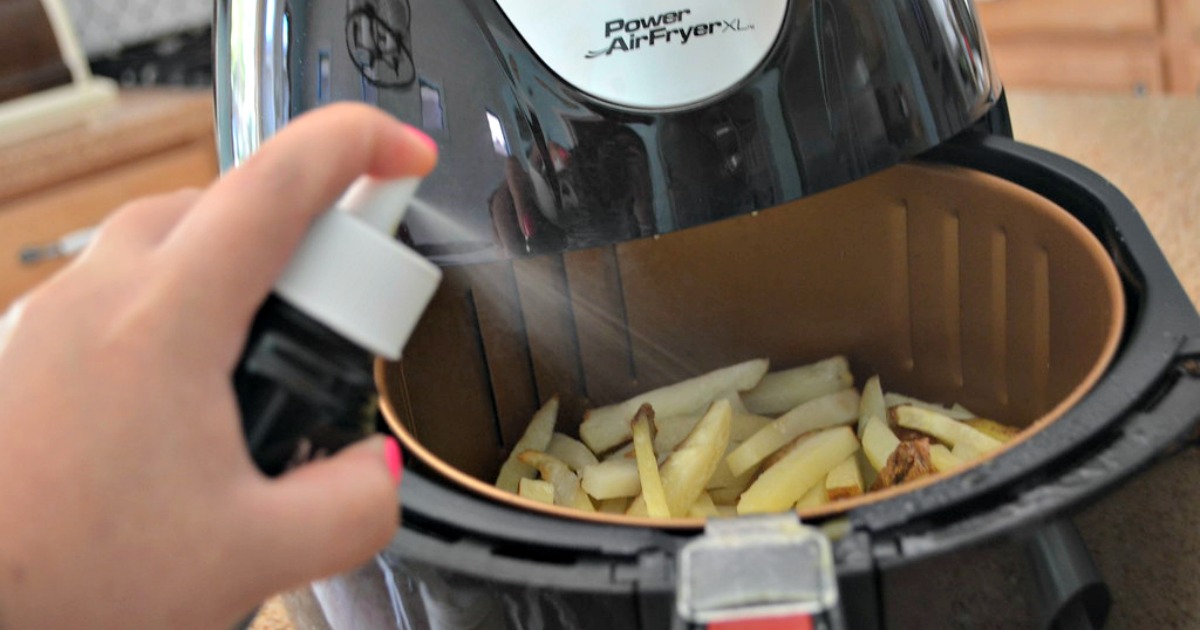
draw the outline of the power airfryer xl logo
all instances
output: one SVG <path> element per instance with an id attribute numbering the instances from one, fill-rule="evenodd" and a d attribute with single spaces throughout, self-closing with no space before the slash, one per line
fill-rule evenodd
<path id="1" fill-rule="evenodd" d="M 754 24 L 743 24 L 740 19 L 695 22 L 687 17 L 692 11 L 687 8 L 638 18 L 620 18 L 609 20 L 604 25 L 605 36 L 608 40 L 604 47 L 588 52 L 585 58 L 590 59 L 659 46 L 686 45 L 693 39 L 753 30 Z"/>

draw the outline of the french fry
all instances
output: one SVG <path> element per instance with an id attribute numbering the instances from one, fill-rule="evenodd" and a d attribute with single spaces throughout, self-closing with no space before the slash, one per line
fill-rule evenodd
<path id="1" fill-rule="evenodd" d="M 554 485 L 546 481 L 527 478 L 523 478 L 519 480 L 518 489 L 519 496 L 550 505 L 554 505 Z"/>
<path id="2" fill-rule="evenodd" d="M 545 448 L 546 453 L 559 459 L 565 463 L 575 472 L 579 473 L 588 466 L 595 465 L 598 461 L 594 454 L 581 442 L 564 434 L 555 432 L 552 436 L 549 445 Z"/>
<path id="3" fill-rule="evenodd" d="M 633 445 L 631 441 L 618 449 L 604 456 L 603 461 L 611 461 L 625 459 L 632 460 L 635 456 L 633 450 Z"/>
<path id="4" fill-rule="evenodd" d="M 773 421 L 773 419 L 764 416 L 748 413 L 734 411 L 732 417 L 730 439 L 734 441 L 740 442 L 744 441 Z"/>
<path id="5" fill-rule="evenodd" d="M 965 464 L 982 458 L 985 453 L 968 442 L 960 442 L 951 449 L 951 454 Z"/>
<path id="6" fill-rule="evenodd" d="M 830 502 L 830 499 L 826 491 L 825 485 L 819 483 L 815 485 L 798 500 L 795 506 L 796 509 L 801 511 L 822 506 Z"/>
<path id="7" fill-rule="evenodd" d="M 720 488 L 708 488 L 707 491 L 716 504 L 736 505 L 738 499 L 745 490 L 754 480 L 760 468 L 756 466 L 740 476 L 735 478 L 731 484 Z"/>
<path id="8" fill-rule="evenodd" d="M 920 408 L 959 420 L 967 420 L 977 416 L 960 405 L 956 403 L 951 407 L 946 407 L 907 396 L 890 392 L 884 395 L 886 406 L 889 408 L 907 405 Z"/>
<path id="9" fill-rule="evenodd" d="M 855 421 L 858 415 L 859 395 L 854 389 L 847 389 L 809 401 L 795 408 L 761 429 L 744 442 L 726 458 L 732 473 L 740 475 L 795 438 L 805 433 Z"/>
<path id="10" fill-rule="evenodd" d="M 579 478 L 566 464 L 554 457 L 538 451 L 527 450 L 518 455 L 518 459 L 528 465 L 535 467 L 544 479 L 554 485 L 554 504 L 560 506 L 569 507 L 590 512 L 596 511 L 593 505 L 581 487 Z"/>
<path id="11" fill-rule="evenodd" d="M 756 359 L 724 368 L 640 395 L 618 404 L 587 411 L 580 427 L 580 437 L 594 452 L 602 453 L 631 439 L 630 421 L 638 409 L 644 404 L 650 404 L 658 415 L 666 416 L 691 414 L 703 410 L 717 397 L 732 391 L 741 391 L 755 387 L 770 366 L 766 359 Z"/>
<path id="12" fill-rule="evenodd" d="M 728 401 L 720 400 L 712 404 L 694 430 L 661 467 L 660 472 L 669 511 L 672 516 L 685 515 L 709 481 L 727 445 L 731 420 L 731 408 Z M 628 513 L 633 514 L 646 510 L 644 495 L 634 501 Z"/>
<path id="13" fill-rule="evenodd" d="M 900 441 L 891 430 L 885 421 L 873 417 L 869 419 L 863 434 L 862 443 L 864 452 L 870 464 L 877 472 L 883 469 L 891 455 L 899 445 Z"/>
<path id="14" fill-rule="evenodd" d="M 719 517 L 719 512 L 711 497 L 706 492 L 702 492 L 699 496 L 688 512 L 688 516 L 694 518 L 706 518 Z"/>
<path id="15" fill-rule="evenodd" d="M 882 420 L 887 420 L 887 408 L 879 379 L 877 375 L 870 378 L 864 385 L 860 400 L 857 435 L 861 439 L 866 428 L 867 421 L 873 417 Z"/>
<path id="16" fill-rule="evenodd" d="M 760 383 L 752 389 L 742 394 L 741 398 L 747 409 L 756 414 L 765 415 L 781 414 L 811 400 L 851 387 L 854 382 L 845 356 L 836 356 L 811 364 L 764 375 Z"/>
<path id="17" fill-rule="evenodd" d="M 735 507 L 728 505 L 717 505 L 716 507 L 719 517 L 724 518 L 732 518 L 738 515 Z"/>
<path id="18" fill-rule="evenodd" d="M 643 405 L 634 417 L 631 428 L 637 467 L 640 478 L 642 497 L 646 503 L 648 515 L 654 518 L 668 518 L 672 515 L 669 510 L 663 485 L 659 474 L 658 463 L 653 448 L 653 439 L 651 435 L 651 423 L 654 413 L 650 405 Z"/>
<path id="19" fill-rule="evenodd" d="M 833 468 L 826 477 L 825 487 L 829 501 L 835 501 L 847 498 L 851 498 L 863 494 L 863 481 L 859 472 L 856 458 L 852 455 Z"/>
<path id="20" fill-rule="evenodd" d="M 937 444 L 930 447 L 930 459 L 935 469 L 939 472 L 946 472 L 960 467 L 964 462 L 957 457 L 945 446 L 941 444 Z"/>
<path id="21" fill-rule="evenodd" d="M 600 502 L 598 509 L 599 512 L 607 514 L 621 515 L 625 513 L 630 502 L 629 498 L 622 497 L 604 500 Z"/>
<path id="22" fill-rule="evenodd" d="M 656 430 L 654 441 L 654 449 L 656 453 L 668 453 L 672 451 L 689 435 L 701 418 L 700 414 L 691 415 L 673 416 L 665 418 L 656 415 L 654 422 Z"/>
<path id="23" fill-rule="evenodd" d="M 897 407 L 897 421 L 900 426 L 918 431 L 934 437 L 953 448 L 961 443 L 965 443 L 981 453 L 987 453 L 999 448 L 1003 443 L 970 426 L 939 413 L 911 405 Z"/>
<path id="24" fill-rule="evenodd" d="M 495 485 L 499 488 L 517 494 L 519 480 L 523 478 L 533 478 L 537 472 L 535 468 L 521 462 L 518 458 L 519 454 L 527 450 L 540 451 L 546 450 L 554 432 L 559 406 L 558 396 L 554 396 L 545 403 L 534 415 L 522 436 L 514 446 L 509 456 L 501 468 Z"/>
<path id="25" fill-rule="evenodd" d="M 836 466 L 851 455 L 859 448 L 859 443 L 852 429 L 845 427 L 838 427 L 818 432 L 807 439 L 782 460 L 762 473 L 740 497 L 737 507 L 739 514 L 745 514 L 780 511 L 792 508 L 798 500 L 814 486 L 822 482 L 827 474 Z"/>
<path id="26" fill-rule="evenodd" d="M 732 485 L 737 479 L 732 473 L 724 459 L 731 451 L 737 447 L 739 443 L 735 442 L 731 439 L 726 446 L 726 450 L 719 462 L 716 469 L 706 486 L 706 490 L 725 487 Z"/>
<path id="27" fill-rule="evenodd" d="M 581 487 L 592 497 L 600 501 L 617 498 L 627 498 L 637 496 L 641 491 L 641 481 L 638 474 L 637 460 L 622 458 L 603 462 L 584 468 L 581 475 Z"/>
<path id="28" fill-rule="evenodd" d="M 1003 443 L 1007 442 L 1013 438 L 1020 432 L 1020 428 L 1002 424 L 992 420 L 981 418 L 972 418 L 963 421 L 964 423 L 978 430 Z"/>

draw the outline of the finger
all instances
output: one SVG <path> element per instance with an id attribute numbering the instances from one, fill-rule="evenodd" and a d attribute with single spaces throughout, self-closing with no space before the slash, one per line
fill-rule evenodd
<path id="1" fill-rule="evenodd" d="M 270 485 L 268 502 L 270 517 L 262 521 L 271 527 L 265 534 L 278 561 L 274 563 L 280 574 L 270 576 L 281 588 L 307 582 L 351 569 L 364 563 L 385 546 L 394 534 L 398 523 L 397 491 L 387 464 L 383 436 L 377 436 L 342 451 L 332 458 L 317 461 L 290 472 Z"/>
<path id="2" fill-rule="evenodd" d="M 101 223 L 96 239 L 92 246 L 93 250 L 110 250 L 116 253 L 139 252 L 158 245 L 181 220 L 202 194 L 200 190 L 191 188 L 143 198 L 120 207 Z"/>
<path id="3" fill-rule="evenodd" d="M 226 176 L 203 196 L 166 244 L 172 261 L 179 268 L 178 286 L 185 288 L 208 317 L 214 334 L 229 335 L 229 326 L 240 333 L 284 267 L 313 219 L 331 206 L 357 177 L 366 173 L 386 179 L 428 174 L 437 159 L 432 142 L 422 133 L 398 122 L 381 111 L 364 106 L 344 104 L 326 107 L 295 120 L 245 164 Z"/>

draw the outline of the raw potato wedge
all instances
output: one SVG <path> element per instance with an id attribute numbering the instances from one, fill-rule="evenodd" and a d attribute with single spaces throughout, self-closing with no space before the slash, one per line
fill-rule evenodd
<path id="1" fill-rule="evenodd" d="M 964 463 L 966 463 L 983 458 L 984 453 L 968 442 L 960 442 L 954 446 L 951 450 L 952 455 Z"/>
<path id="2" fill-rule="evenodd" d="M 712 404 L 695 429 L 659 469 L 667 500 L 668 510 L 672 516 L 685 516 L 692 505 L 704 490 L 726 448 L 731 422 L 731 408 L 728 401 L 721 400 Z M 644 497 L 638 497 L 630 507 L 630 515 L 646 509 Z"/>
<path id="3" fill-rule="evenodd" d="M 719 517 L 724 518 L 732 518 L 737 516 L 737 512 L 735 507 L 728 505 L 717 505 L 716 508 L 718 512 Z"/>
<path id="4" fill-rule="evenodd" d="M 631 431 L 643 498 L 646 503 L 648 515 L 654 518 L 669 518 L 671 514 L 668 509 L 665 492 L 659 473 L 657 457 L 654 452 L 651 432 L 652 420 L 654 413 L 650 405 L 643 405 L 632 420 Z"/>
<path id="5" fill-rule="evenodd" d="M 981 418 L 972 418 L 962 421 L 966 424 L 980 431 L 1001 442 L 1007 442 L 1016 436 L 1021 430 L 1020 428 L 1002 424 L 992 420 Z"/>
<path id="6" fill-rule="evenodd" d="M 726 451 L 719 462 L 717 468 L 706 486 L 706 490 L 727 487 L 734 484 L 737 478 L 733 475 L 725 461 L 725 457 L 740 444 L 730 439 L 726 447 Z"/>
<path id="7" fill-rule="evenodd" d="M 939 472 L 945 472 L 956 469 L 964 463 L 964 462 L 952 454 L 952 453 L 946 446 L 939 444 L 930 446 L 930 459 L 935 469 Z"/>
<path id="8" fill-rule="evenodd" d="M 715 399 L 730 392 L 749 389 L 757 385 L 769 367 L 767 359 L 756 359 L 724 368 L 640 395 L 619 404 L 588 410 L 580 427 L 580 437 L 595 453 L 602 453 L 631 439 L 630 422 L 637 410 L 644 404 L 650 404 L 658 415 L 666 416 L 692 414 L 703 410 Z"/>
<path id="9" fill-rule="evenodd" d="M 543 480 L 537 480 L 529 478 L 521 478 L 518 485 L 519 488 L 518 492 L 519 496 L 546 504 L 553 505 L 555 490 L 553 484 Z"/>
<path id="10" fill-rule="evenodd" d="M 904 405 L 908 405 L 930 411 L 959 420 L 968 420 L 977 416 L 957 403 L 949 408 L 903 395 L 889 392 L 885 394 L 885 401 L 888 408 L 896 407 Z"/>
<path id="11" fill-rule="evenodd" d="M 603 458 L 603 461 L 611 461 L 625 459 L 632 460 L 635 456 L 633 450 L 633 444 L 631 442 L 610 453 Z"/>
<path id="12" fill-rule="evenodd" d="M 654 449 L 656 453 L 668 453 L 674 450 L 691 432 L 701 419 L 701 415 L 686 415 L 661 418 L 656 415 L 654 423 L 656 430 L 654 441 Z"/>
<path id="13" fill-rule="evenodd" d="M 555 432 L 552 436 L 549 444 L 544 451 L 548 454 L 565 462 L 574 472 L 579 473 L 588 466 L 595 465 L 598 461 L 594 454 L 581 442 L 564 434 Z"/>
<path id="14" fill-rule="evenodd" d="M 970 426 L 945 415 L 910 405 L 905 405 L 896 408 L 897 421 L 900 426 L 918 431 L 934 437 L 953 448 L 962 442 L 982 453 L 988 453 L 1001 447 L 1001 442 Z"/>
<path id="15" fill-rule="evenodd" d="M 834 501 L 863 495 L 863 481 L 858 469 L 856 457 L 852 455 L 844 460 L 830 471 L 826 478 L 825 487 L 828 499 Z"/>
<path id="16" fill-rule="evenodd" d="M 528 450 L 521 453 L 518 457 L 523 463 L 535 467 L 544 479 L 554 485 L 554 503 L 559 506 L 568 507 L 590 512 L 596 511 L 593 505 L 581 486 L 578 477 L 564 462 L 542 452 Z"/>
<path id="17" fill-rule="evenodd" d="M 688 516 L 694 518 L 704 518 L 719 517 L 719 513 L 712 499 L 706 492 L 702 492 L 696 501 L 689 510 Z"/>
<path id="18" fill-rule="evenodd" d="M 864 452 L 870 464 L 877 472 L 883 469 L 894 451 L 899 446 L 900 442 L 884 420 L 877 418 L 871 418 L 868 422 L 862 436 L 862 443 Z"/>
<path id="19" fill-rule="evenodd" d="M 534 415 L 522 436 L 514 446 L 508 458 L 502 466 L 495 485 L 499 488 L 517 494 L 519 480 L 523 478 L 533 478 L 536 474 L 536 468 L 521 462 L 518 458 L 519 454 L 527 450 L 538 451 L 546 451 L 554 432 L 559 406 L 558 396 L 554 396 L 545 403 Z"/>
<path id="20" fill-rule="evenodd" d="M 887 406 L 878 376 L 873 376 L 864 385 L 861 396 L 860 402 L 857 434 L 861 439 L 866 428 L 867 421 L 873 417 L 882 420 L 887 420 Z"/>
<path id="21" fill-rule="evenodd" d="M 858 417 L 859 395 L 854 389 L 847 389 L 804 403 L 774 421 L 753 435 L 726 458 L 733 475 L 740 475 L 798 436 L 808 432 L 854 422 Z"/>
<path id="22" fill-rule="evenodd" d="M 616 498 L 600 501 L 598 511 L 602 513 L 609 514 L 620 515 L 625 513 L 630 502 L 630 498 Z"/>
<path id="23" fill-rule="evenodd" d="M 763 416 L 742 412 L 734 411 L 732 418 L 730 437 L 731 440 L 741 442 L 749 438 L 764 427 L 771 423 L 774 419 Z"/>
<path id="24" fill-rule="evenodd" d="M 830 499 L 828 495 L 824 484 L 816 484 L 798 500 L 795 506 L 797 510 L 804 510 L 819 507 L 830 502 Z"/>
<path id="25" fill-rule="evenodd" d="M 765 415 L 781 414 L 811 400 L 851 387 L 854 382 L 845 356 L 836 356 L 808 365 L 766 374 L 755 388 L 743 393 L 741 397 L 747 409 L 756 414 Z"/>
<path id="26" fill-rule="evenodd" d="M 737 508 L 739 514 L 775 512 L 793 508 L 797 501 L 815 485 L 820 484 L 832 469 L 855 452 L 860 446 L 852 428 L 838 427 L 819 432 L 807 439 L 782 460 L 762 473 L 740 497 Z"/>
<path id="27" fill-rule="evenodd" d="M 641 482 L 638 472 L 636 459 L 621 458 L 614 460 L 606 461 L 584 468 L 581 475 L 581 486 L 591 497 L 602 501 L 617 498 L 627 498 L 637 496 L 641 491 Z"/>

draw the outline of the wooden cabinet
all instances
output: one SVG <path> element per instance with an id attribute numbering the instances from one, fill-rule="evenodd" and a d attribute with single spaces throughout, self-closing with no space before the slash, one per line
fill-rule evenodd
<path id="1" fill-rule="evenodd" d="M 1200 42 L 1200 0 L 977 0 L 978 11 L 1002 80 L 1008 87 L 1132 93 L 1195 93 L 1200 76 L 1197 47 Z"/>
<path id="2" fill-rule="evenodd" d="M 207 185 L 218 175 L 209 93 L 152 92 L 123 95 L 114 109 L 96 114 L 87 124 L 26 142 L 0 148 L 0 312 L 6 308 L 11 301 L 67 264 L 62 259 L 29 264 L 20 259 L 23 248 L 53 243 L 68 233 L 97 224 L 118 206 L 145 195 Z"/>

